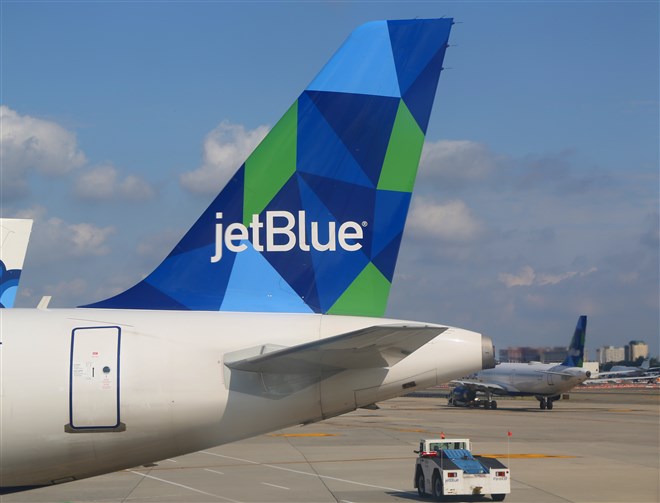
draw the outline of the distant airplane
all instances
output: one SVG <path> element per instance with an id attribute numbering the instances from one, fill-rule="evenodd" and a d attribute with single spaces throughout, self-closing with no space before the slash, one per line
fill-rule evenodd
<path id="1" fill-rule="evenodd" d="M 17 292 L 29 241 L 33 221 L 30 219 L 14 219 L 0 218 L 0 308 L 10 308 L 14 305 Z"/>
<path id="2" fill-rule="evenodd" d="M 644 377 L 650 372 L 656 371 L 660 370 L 660 367 L 650 367 L 650 358 L 648 358 L 643 361 L 639 367 L 632 366 L 618 365 L 613 366 L 609 371 L 599 372 L 598 376 L 599 378 L 604 377 L 620 376 L 631 377 Z"/>
<path id="3" fill-rule="evenodd" d="M 447 19 L 371 22 L 357 29 L 279 121 L 162 263 L 146 278 L 120 295 L 76 309 L 7 310 L 2 317 L 2 386 L 0 479 L 4 493 L 60 483 L 158 461 L 294 425 L 316 422 L 494 365 L 492 341 L 479 333 L 443 325 L 383 319 L 422 147 L 453 20 Z"/>
<path id="4" fill-rule="evenodd" d="M 654 382 L 656 378 L 660 377 L 660 367 L 650 367 L 650 358 L 646 358 L 639 367 L 620 365 L 612 367 L 609 371 L 601 372 L 593 379 L 586 381 L 586 384 L 602 384 L 606 382 L 637 381 L 647 381 Z"/>
<path id="5" fill-rule="evenodd" d="M 543 364 L 538 362 L 524 363 L 501 363 L 490 369 L 480 371 L 463 379 L 450 381 L 457 386 L 450 393 L 449 404 L 457 406 L 478 406 L 480 402 L 475 400 L 477 392 L 486 393 L 486 400 L 482 401 L 485 408 L 497 409 L 497 402 L 492 399 L 492 395 L 511 396 L 534 396 L 539 400 L 541 409 L 553 409 L 553 402 L 560 399 L 560 394 L 571 389 L 589 378 L 591 373 L 583 369 L 584 350 L 587 320 L 583 314 L 579 319 L 569 346 L 567 358 L 560 364 Z"/>

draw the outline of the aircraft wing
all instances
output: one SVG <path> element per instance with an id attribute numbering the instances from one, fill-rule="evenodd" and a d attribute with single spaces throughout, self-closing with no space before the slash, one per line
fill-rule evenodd
<path id="1" fill-rule="evenodd" d="M 509 388 L 503 386 L 499 384 L 493 383 L 482 382 L 467 380 L 454 380 L 450 383 L 457 385 L 464 386 L 475 391 L 479 391 L 485 393 L 489 392 L 492 393 L 505 393 L 511 391 L 516 391 Z"/>
<path id="2" fill-rule="evenodd" d="M 392 325 L 374 326 L 320 340 L 302 344 L 239 360 L 225 363 L 230 369 L 273 374 L 303 374 L 316 373 L 320 370 L 334 372 L 351 369 L 390 367 L 445 331 L 448 327 L 408 324 L 406 325 Z"/>

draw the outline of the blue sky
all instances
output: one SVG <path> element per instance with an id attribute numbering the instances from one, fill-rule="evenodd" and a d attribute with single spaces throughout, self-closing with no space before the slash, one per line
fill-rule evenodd
<path id="1" fill-rule="evenodd" d="M 373 19 L 451 16 L 456 19 L 427 136 L 427 141 L 388 308 L 389 316 L 452 324 L 490 334 L 496 345 L 567 345 L 578 315 L 589 315 L 587 342 L 592 358 L 598 346 L 644 339 L 658 355 L 659 319 L 658 229 L 659 181 L 659 3 L 647 2 L 1 2 L 2 216 L 33 216 L 35 223 L 18 305 L 33 307 L 42 295 L 53 295 L 52 307 L 68 307 L 99 300 L 133 285 L 158 264 L 220 189 L 223 177 L 242 163 L 254 143 L 273 125 L 355 27 Z"/>

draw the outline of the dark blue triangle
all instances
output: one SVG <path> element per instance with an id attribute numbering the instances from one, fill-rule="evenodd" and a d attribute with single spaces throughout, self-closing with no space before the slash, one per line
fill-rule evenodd
<path id="1" fill-rule="evenodd" d="M 333 220 L 337 222 L 337 229 L 343 222 L 352 221 L 360 224 L 367 223 L 363 228 L 362 248 L 367 257 L 371 254 L 372 241 L 375 230 L 373 227 L 375 206 L 376 190 L 357 185 L 304 173 L 298 174 L 312 190 L 327 209 L 331 212 Z"/>
<path id="2" fill-rule="evenodd" d="M 296 164 L 298 172 L 304 172 L 366 186 L 374 186 L 355 159 L 347 150 L 345 145 L 314 104 L 307 93 L 303 93 L 298 100 L 298 121 L 297 154 Z"/>
<path id="3" fill-rule="evenodd" d="M 362 240 L 363 248 L 355 251 L 348 251 L 343 249 L 337 244 L 335 251 L 317 251 L 312 246 L 311 253 L 315 272 L 316 286 L 321 304 L 322 312 L 327 312 L 361 272 L 369 261 L 364 248 L 364 242 Z M 299 183 L 301 198 L 304 204 L 309 221 L 319 221 L 319 242 L 323 244 L 327 243 L 329 238 L 328 228 L 325 222 L 330 221 L 335 222 L 337 231 L 342 221 L 332 217 L 331 211 L 326 207 L 302 176 Z M 308 234 L 308 239 L 311 245 L 311 238 Z"/>
<path id="4" fill-rule="evenodd" d="M 372 259 L 372 262 L 385 277 L 392 283 L 398 254 L 403 234 L 403 232 L 401 232 L 392 239 L 381 251 L 377 256 Z"/>
<path id="5" fill-rule="evenodd" d="M 407 90 L 403 95 L 403 99 L 408 108 L 418 124 L 423 133 L 426 134 L 433 103 L 435 97 L 445 51 L 445 48 L 441 48 L 432 61 L 421 73 L 418 78 Z"/>
<path id="6" fill-rule="evenodd" d="M 435 57 L 439 50 L 446 47 L 453 19 L 444 19 L 412 20 L 402 20 L 388 21 L 391 45 L 402 97 Z M 442 66 L 442 59 L 433 63 Z"/>
<path id="7" fill-rule="evenodd" d="M 359 164 L 373 185 L 377 185 L 390 138 L 393 125 L 398 108 L 399 99 L 390 97 L 314 91 L 305 91 L 344 144 L 349 153 Z"/>
<path id="8" fill-rule="evenodd" d="M 411 199 L 411 193 L 394 191 L 378 190 L 376 196 L 373 235 L 373 243 L 371 251 L 372 257 L 381 253 L 381 252 L 396 235 L 400 235 L 403 231 L 405 224 Z"/>

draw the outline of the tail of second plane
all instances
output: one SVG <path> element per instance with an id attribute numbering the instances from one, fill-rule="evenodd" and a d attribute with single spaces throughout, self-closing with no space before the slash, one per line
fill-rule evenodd
<path id="1" fill-rule="evenodd" d="M 567 356 L 562 365 L 569 367 L 582 367 L 584 362 L 584 352 L 586 332 L 587 322 L 587 315 L 581 315 L 578 320 L 574 333 L 569 346 Z"/>
<path id="2" fill-rule="evenodd" d="M 1 218 L 0 224 L 0 308 L 10 308 L 14 305 L 24 261 L 26 254 L 33 221 L 29 219 L 7 219 Z"/>
<path id="3" fill-rule="evenodd" d="M 298 312 L 383 316 L 386 306 L 417 169 L 451 27 L 452 19 L 381 21 L 365 24 L 354 32 L 279 121 L 164 261 L 145 279 L 120 295 L 83 307 L 150 309 Z"/>

